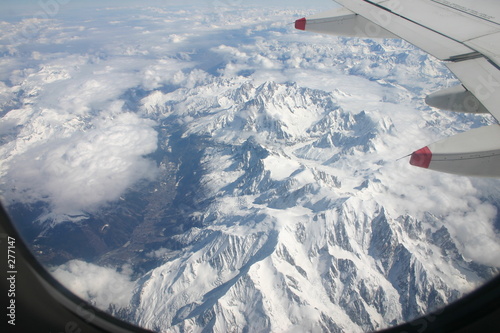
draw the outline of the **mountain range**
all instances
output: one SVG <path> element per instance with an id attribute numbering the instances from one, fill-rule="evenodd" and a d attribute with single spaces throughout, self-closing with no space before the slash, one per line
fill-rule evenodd
<path id="1" fill-rule="evenodd" d="M 455 114 L 430 108 L 423 101 L 426 94 L 457 82 L 441 63 L 402 41 L 337 38 L 296 32 L 288 23 L 306 14 L 303 10 L 236 6 L 225 8 L 105 8 L 84 19 L 69 15 L 36 22 L 36 35 L 24 36 L 29 20 L 2 23 L 6 33 L 0 50 L 6 65 L 0 74 L 1 132 L 1 197 L 34 252 L 56 278 L 81 297 L 123 319 L 158 332 L 347 332 L 370 331 L 409 321 L 456 300 L 499 273 L 499 181 L 445 175 L 411 167 L 403 156 L 441 137 L 493 122 L 490 117 Z"/>

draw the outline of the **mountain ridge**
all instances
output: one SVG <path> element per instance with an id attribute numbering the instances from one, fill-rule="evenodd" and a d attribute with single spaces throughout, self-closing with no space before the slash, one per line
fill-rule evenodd
<path id="1" fill-rule="evenodd" d="M 201 9 L 183 10 L 125 8 L 95 12 L 87 18 L 64 21 L 61 17 L 39 23 L 42 28 L 29 44 L 14 38 L 4 50 L 6 70 L 1 71 L 0 102 L 2 106 L 1 187 L 12 211 L 36 254 L 60 280 L 81 297 L 123 319 L 156 331 L 183 332 L 231 331 L 354 332 L 384 328 L 422 315 L 462 296 L 499 272 L 498 250 L 498 183 L 429 172 L 414 168 L 398 158 L 440 137 L 492 122 L 488 117 L 447 113 L 424 105 L 424 95 L 456 81 L 441 63 L 402 41 L 337 38 L 302 34 L 286 24 L 305 12 L 242 7 L 208 14 Z M 25 22 L 4 23 L 10 36 L 22 34 Z M 59 202 L 73 197 L 71 209 Z M 59 170 L 66 170 L 66 181 L 61 183 Z"/>

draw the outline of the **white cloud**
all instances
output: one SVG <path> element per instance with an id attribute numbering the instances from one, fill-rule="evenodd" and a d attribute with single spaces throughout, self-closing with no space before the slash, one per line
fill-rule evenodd
<path id="1" fill-rule="evenodd" d="M 103 310 L 107 310 L 111 304 L 119 308 L 124 308 L 129 304 L 133 294 L 134 284 L 130 277 L 130 268 L 127 266 L 122 267 L 120 271 L 114 268 L 108 267 L 103 267 L 79 260 L 72 260 L 60 266 L 53 268 L 51 273 L 55 278 L 76 295 Z"/>
<path id="2" fill-rule="evenodd" d="M 13 158 L 8 164 L 7 188 L 15 189 L 8 194 L 11 201 L 32 202 L 42 200 L 50 203 L 55 213 L 63 214 L 81 210 L 91 210 L 108 201 L 116 200 L 130 186 L 140 179 L 152 179 L 156 173 L 156 164 L 143 156 L 155 151 L 157 147 L 157 132 L 152 128 L 156 124 L 151 120 L 143 119 L 133 113 L 115 113 L 108 111 L 92 121 L 92 127 L 86 131 L 76 131 L 68 137 L 56 137 L 39 144 L 35 144 L 25 152 Z"/>
<path id="3" fill-rule="evenodd" d="M 480 201 L 477 197 L 479 193 L 477 190 L 473 193 L 458 190 L 453 198 L 458 203 L 454 206 L 449 206 L 446 217 L 444 217 L 443 224 L 448 227 L 452 236 L 456 239 L 461 251 L 467 259 L 472 260 L 488 265 L 500 267 L 500 236 L 494 230 L 493 223 L 498 213 L 496 207 L 489 203 Z"/>
<path id="4" fill-rule="evenodd" d="M 498 198 L 498 180 L 492 179 L 477 179 L 425 170 L 409 166 L 403 161 L 389 164 L 381 169 L 380 180 L 389 188 L 387 193 L 385 189 L 379 193 L 375 193 L 376 199 L 380 203 L 394 215 L 401 214 L 408 214 L 425 221 L 425 216 L 428 212 L 439 219 L 441 224 L 435 227 L 446 227 L 466 260 L 472 260 L 479 263 L 500 267 L 500 235 L 495 231 L 494 222 L 498 215 L 498 211 L 493 198 Z"/>

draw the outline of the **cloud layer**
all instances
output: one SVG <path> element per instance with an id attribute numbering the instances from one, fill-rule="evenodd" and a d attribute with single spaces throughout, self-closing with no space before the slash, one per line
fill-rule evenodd
<path id="1" fill-rule="evenodd" d="M 130 269 L 125 266 L 119 270 L 109 267 L 102 267 L 79 260 L 73 260 L 61 265 L 51 271 L 55 278 L 76 295 L 103 310 L 107 310 L 110 305 L 120 308 L 126 307 L 130 302 L 133 293 L 134 283 L 130 278 Z"/>
<path id="2" fill-rule="evenodd" d="M 91 210 L 103 203 L 115 200 L 130 186 L 141 179 L 153 179 L 156 174 L 156 163 L 142 156 L 155 152 L 157 145 L 157 132 L 152 128 L 155 124 L 152 120 L 144 119 L 133 113 L 127 112 L 120 112 L 115 115 L 109 114 L 93 120 L 91 128 L 84 131 L 77 131 L 66 137 L 55 137 L 27 149 L 24 153 L 17 155 L 10 161 L 8 169 L 7 187 L 12 189 L 8 198 L 13 201 L 32 202 L 42 200 L 50 203 L 54 213 L 69 213 L 81 210 Z"/>

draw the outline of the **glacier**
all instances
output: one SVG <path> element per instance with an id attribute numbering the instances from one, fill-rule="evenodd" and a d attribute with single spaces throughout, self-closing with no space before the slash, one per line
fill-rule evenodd
<path id="1" fill-rule="evenodd" d="M 265 8 L 224 4 L 225 8 L 127 7 L 100 10 L 87 20 L 70 15 L 37 22 L 41 28 L 28 44 L 21 36 L 26 21 L 1 23 L 5 35 L 0 51 L 5 68 L 0 74 L 1 136 L 0 195 L 37 256 L 59 280 L 84 299 L 125 320 L 159 332 L 356 332 L 377 330 L 412 320 L 454 301 L 499 273 L 499 181 L 445 175 L 411 167 L 402 157 L 438 138 L 493 122 L 491 117 L 448 113 L 428 107 L 422 102 L 426 94 L 457 82 L 441 63 L 402 41 L 336 38 L 297 32 L 288 24 L 308 12 L 301 9 Z M 102 286 L 88 282 L 102 275 Z"/>

